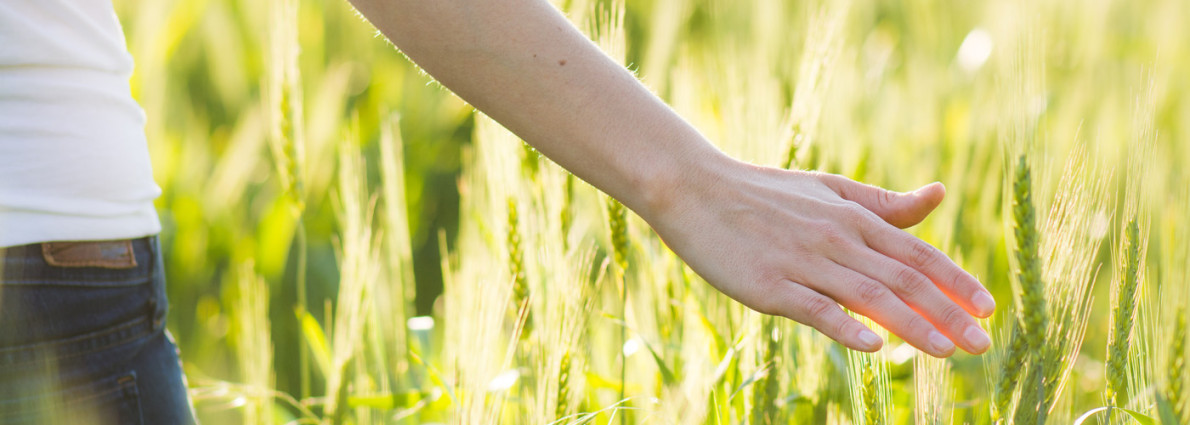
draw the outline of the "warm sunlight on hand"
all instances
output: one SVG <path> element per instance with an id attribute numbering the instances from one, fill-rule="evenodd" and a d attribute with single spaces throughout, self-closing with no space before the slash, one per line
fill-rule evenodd
<path id="1" fill-rule="evenodd" d="M 908 193 L 898 193 L 859 183 L 838 175 L 758 167 L 736 162 L 710 177 L 684 183 L 664 212 L 646 218 L 670 247 L 700 275 L 725 294 L 762 313 L 782 316 L 813 327 L 853 350 L 876 351 L 884 342 L 873 332 L 839 308 L 840 304 L 877 322 L 917 348 L 937 357 L 951 356 L 956 345 L 976 355 L 987 350 L 992 342 L 974 318 L 991 316 L 996 303 L 978 281 L 934 247 L 902 230 L 923 220 L 945 197 L 945 188 L 938 182 Z"/>

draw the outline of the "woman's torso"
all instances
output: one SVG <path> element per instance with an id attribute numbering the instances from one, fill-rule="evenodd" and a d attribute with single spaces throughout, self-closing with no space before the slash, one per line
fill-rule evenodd
<path id="1" fill-rule="evenodd" d="M 153 179 L 144 132 L 144 113 L 131 96 L 129 80 L 134 66 L 110 0 L 5 0 L 0 3 L 0 247 L 59 240 L 98 240 L 131 238 L 155 234 L 161 229 L 151 201 L 161 193 Z"/>

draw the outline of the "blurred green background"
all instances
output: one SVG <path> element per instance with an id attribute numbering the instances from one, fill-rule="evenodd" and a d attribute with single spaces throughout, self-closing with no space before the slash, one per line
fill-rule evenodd
<path id="1" fill-rule="evenodd" d="M 451 297 L 450 281 L 463 291 L 488 277 L 511 285 L 506 233 L 522 232 L 531 286 L 542 291 L 531 309 L 544 318 L 566 295 L 550 292 L 558 270 L 587 271 L 593 283 L 610 251 L 606 214 L 594 191 L 579 182 L 573 198 L 574 229 L 562 229 L 566 256 L 534 256 L 545 250 L 558 182 L 514 166 L 500 172 L 482 158 L 490 154 L 557 169 L 497 129 L 487 129 L 471 108 L 418 70 L 343 1 L 114 0 L 137 65 L 132 91 L 148 114 L 147 132 L 157 181 L 171 304 L 170 329 L 177 338 L 202 417 L 209 423 L 259 422 L 245 406 L 263 406 L 278 421 L 303 417 L 302 409 L 232 384 L 248 382 L 295 397 L 319 421 L 368 423 L 445 421 L 468 422 L 466 394 L 441 395 L 431 388 L 463 390 L 468 353 L 452 343 L 452 326 L 499 316 L 507 346 L 516 346 L 515 320 L 463 296 Z M 784 166 L 796 146 L 795 163 L 900 191 L 942 180 L 950 193 L 939 211 L 911 232 L 943 249 L 990 287 L 1002 309 L 992 327 L 999 333 L 1014 304 L 1005 198 L 1007 159 L 1026 151 L 1036 170 L 1038 208 L 1045 212 L 1060 194 L 1098 192 L 1082 207 L 1100 228 L 1096 252 L 1078 253 L 1098 265 L 1086 338 L 1064 395 L 1073 414 L 1102 404 L 1103 365 L 1119 226 L 1133 204 L 1150 227 L 1146 336 L 1137 353 L 1165 346 L 1162 299 L 1186 284 L 1184 219 L 1190 212 L 1185 163 L 1190 157 L 1190 4 L 1182 0 L 1001 2 L 964 0 L 833 1 L 627 0 L 621 27 L 605 13 L 622 7 L 611 2 L 571 0 L 557 5 L 606 47 L 622 49 L 623 63 L 728 153 L 763 165 Z M 774 325 L 782 335 L 804 335 L 793 323 L 769 324 L 700 283 L 672 289 L 672 272 L 683 268 L 642 223 L 633 219 L 628 233 L 634 242 L 628 279 L 634 291 L 668 294 L 637 297 L 621 312 L 613 281 L 600 286 L 581 329 L 587 358 L 571 412 L 600 410 L 628 392 L 639 422 L 741 422 L 757 404 L 696 397 L 691 392 L 741 388 L 762 364 L 756 336 Z M 805 422 L 863 422 L 841 413 L 851 406 L 840 368 L 809 396 L 812 414 L 796 410 L 797 359 L 779 374 L 781 411 Z M 987 422 L 987 367 L 980 358 L 961 355 L 949 362 L 954 423 Z M 550 422 L 555 411 L 537 406 L 546 384 L 517 387 L 507 398 L 480 403 L 501 412 L 476 422 Z M 631 325 L 630 338 L 658 345 L 652 359 L 631 364 L 641 385 L 599 386 L 620 376 L 614 358 L 628 351 L 609 315 Z M 738 342 L 744 351 L 707 351 L 716 360 L 707 366 L 685 358 L 702 346 L 691 335 L 694 315 L 644 318 L 670 308 L 700 312 L 707 338 Z M 903 360 L 890 365 L 896 423 L 911 420 L 912 368 Z M 828 362 L 847 363 L 839 346 L 802 336 L 780 340 L 791 360 L 810 347 L 827 351 Z M 711 373 L 732 352 L 732 367 L 719 382 L 655 378 L 662 368 L 682 376 Z M 432 349 L 416 344 L 405 321 L 414 316 L 433 316 Z M 560 360 L 539 344 L 517 361 L 529 370 Z M 1072 157 L 1090 168 L 1078 176 L 1088 188 L 1058 183 Z M 531 212 L 510 230 L 507 208 L 497 192 Z M 359 322 L 338 330 L 346 309 L 366 304 Z M 397 168 L 384 166 L 381 143 L 396 147 Z M 248 282 L 261 282 L 268 298 L 254 299 Z M 351 410 L 328 408 L 352 394 Z M 506 151 L 476 142 L 484 138 L 516 149 Z M 479 189 L 492 179 L 514 189 Z M 390 297 L 395 304 L 367 304 L 372 297 Z M 343 276 L 367 283 L 353 290 Z M 263 308 L 252 317 L 245 299 Z M 316 327 L 330 340 L 315 344 Z M 1154 387 L 1169 383 L 1151 376 Z"/>

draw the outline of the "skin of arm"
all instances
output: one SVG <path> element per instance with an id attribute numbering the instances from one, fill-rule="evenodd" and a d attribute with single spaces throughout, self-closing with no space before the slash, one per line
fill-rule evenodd
<path id="1" fill-rule="evenodd" d="M 403 52 L 439 82 L 571 172 L 614 197 L 642 217 L 691 268 L 721 292 L 762 313 L 783 316 L 815 328 L 853 350 L 874 351 L 883 344 L 879 337 L 844 312 L 838 304 L 869 317 L 920 350 L 939 357 L 950 356 L 956 345 L 973 354 L 986 351 L 991 341 L 972 316 L 989 317 L 996 304 L 979 282 L 935 248 L 899 229 L 917 224 L 940 203 L 946 190 L 938 183 L 904 194 L 864 185 L 836 175 L 753 166 L 726 156 L 638 81 L 635 76 L 600 51 L 546 0 L 350 0 L 357 10 Z"/>

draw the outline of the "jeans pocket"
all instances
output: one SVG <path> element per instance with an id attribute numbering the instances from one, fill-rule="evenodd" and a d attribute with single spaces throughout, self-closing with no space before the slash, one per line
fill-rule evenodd
<path id="1" fill-rule="evenodd" d="M 11 425 L 53 424 L 138 425 L 143 424 L 140 401 L 135 372 L 128 372 L 64 388 L 52 389 L 38 393 L 0 401 L 0 424 Z"/>

